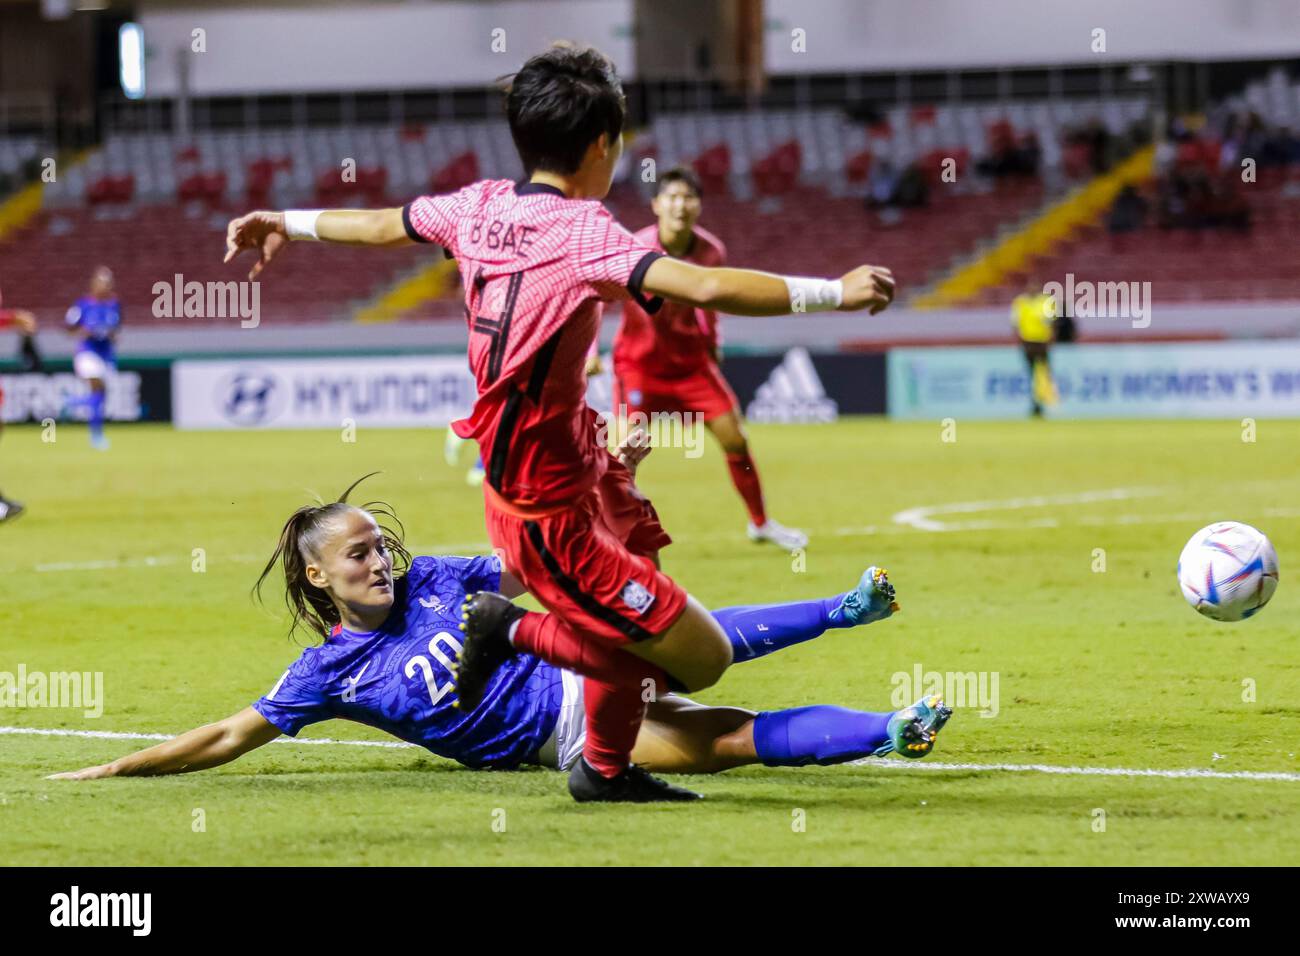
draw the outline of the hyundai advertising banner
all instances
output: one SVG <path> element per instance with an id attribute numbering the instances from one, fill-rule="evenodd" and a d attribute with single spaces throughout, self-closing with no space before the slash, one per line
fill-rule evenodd
<path id="1" fill-rule="evenodd" d="M 183 429 L 338 428 L 350 421 L 361 427 L 442 427 L 470 412 L 476 389 L 463 355 L 421 355 L 417 356 L 227 361 L 177 361 L 172 370 L 173 414 L 176 426 Z M 783 353 L 759 356 L 735 356 L 724 361 L 723 369 L 740 399 L 742 410 L 753 421 L 814 423 L 831 421 L 845 413 L 880 413 L 884 411 L 884 357 L 878 354 L 813 355 L 801 347 Z M 611 410 L 612 390 L 608 372 L 592 378 L 587 397 L 592 406 L 605 413 Z"/>
<path id="2" fill-rule="evenodd" d="M 468 412 L 476 393 L 464 357 L 427 355 L 420 356 L 228 361 L 177 361 L 173 366 L 173 421 L 182 429 L 290 429 L 339 428 L 346 422 L 375 427 L 443 426 Z"/>
<path id="3" fill-rule="evenodd" d="M 1300 417 L 1300 343 L 1288 341 L 1272 343 L 1216 343 L 1056 346 L 1050 352 L 1050 364 L 1060 395 L 1059 405 L 1046 411 L 1050 418 L 1153 418 Z M 887 356 L 888 414 L 898 419 L 940 419 L 945 418 L 1010 419 L 1030 414 L 1030 374 L 1024 355 L 1015 347 L 893 349 Z"/>

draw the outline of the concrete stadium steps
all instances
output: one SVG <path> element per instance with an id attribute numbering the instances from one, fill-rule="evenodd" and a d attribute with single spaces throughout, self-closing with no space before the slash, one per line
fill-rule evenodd
<path id="1" fill-rule="evenodd" d="M 1048 206 L 972 260 L 954 271 L 916 301 L 918 306 L 934 308 L 964 304 L 976 298 L 986 289 L 1002 287 L 1022 276 L 1036 258 L 1066 241 L 1078 230 L 1089 226 L 1105 213 L 1123 186 L 1140 181 L 1151 173 L 1155 148 L 1147 147 L 1131 156 L 1108 173 L 1097 177 Z"/>
<path id="2" fill-rule="evenodd" d="M 1300 300 L 1300 275 L 1294 251 L 1300 243 L 1300 166 L 1288 170 L 1260 170 L 1260 180 L 1245 190 L 1254 217 L 1250 231 L 1163 229 L 1150 225 L 1131 233 L 1112 235 L 1100 218 L 1079 229 L 1051 251 L 1034 259 L 1024 271 L 965 300 L 961 304 L 977 306 L 1009 302 L 1027 280 L 1037 285 L 1052 281 L 1063 282 L 1066 273 L 1073 273 L 1077 282 L 1151 281 L 1151 299 L 1156 303 Z"/>

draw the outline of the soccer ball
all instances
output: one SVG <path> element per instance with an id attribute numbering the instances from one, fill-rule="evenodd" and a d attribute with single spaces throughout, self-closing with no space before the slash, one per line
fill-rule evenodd
<path id="1" fill-rule="evenodd" d="M 1217 621 L 1231 622 L 1242 620 L 1256 614 L 1271 598 L 1278 584 L 1278 562 L 1275 550 L 1266 536 L 1253 527 L 1239 522 L 1223 521 L 1203 528 L 1192 536 L 1180 555 L 1177 574 L 1184 598 L 1200 613 Z"/>

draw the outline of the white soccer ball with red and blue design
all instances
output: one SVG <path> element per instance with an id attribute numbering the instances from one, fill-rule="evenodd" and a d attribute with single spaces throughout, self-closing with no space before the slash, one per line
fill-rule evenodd
<path id="1" fill-rule="evenodd" d="M 1278 559 L 1272 544 L 1265 535 L 1253 527 L 1240 522 L 1224 521 L 1203 528 L 1192 536 L 1180 555 L 1177 574 L 1184 597 L 1198 612 L 1217 621 L 1232 622 L 1249 618 L 1263 608 L 1272 596 L 1278 584 Z"/>

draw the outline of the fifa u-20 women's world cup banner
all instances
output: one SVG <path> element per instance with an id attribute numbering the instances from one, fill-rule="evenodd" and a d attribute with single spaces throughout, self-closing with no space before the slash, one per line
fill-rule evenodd
<path id="1" fill-rule="evenodd" d="M 1050 367 L 1060 395 L 1060 404 L 1046 412 L 1052 418 L 1157 418 L 1300 417 L 1300 342 L 1290 340 L 1265 343 L 1212 343 L 1055 346 L 1050 353 Z M 889 416 L 902 419 L 1005 419 L 1023 417 L 1029 413 L 1031 378 L 1024 354 L 1016 347 L 975 347 L 971 348 L 912 348 L 891 350 L 887 363 Z"/>

